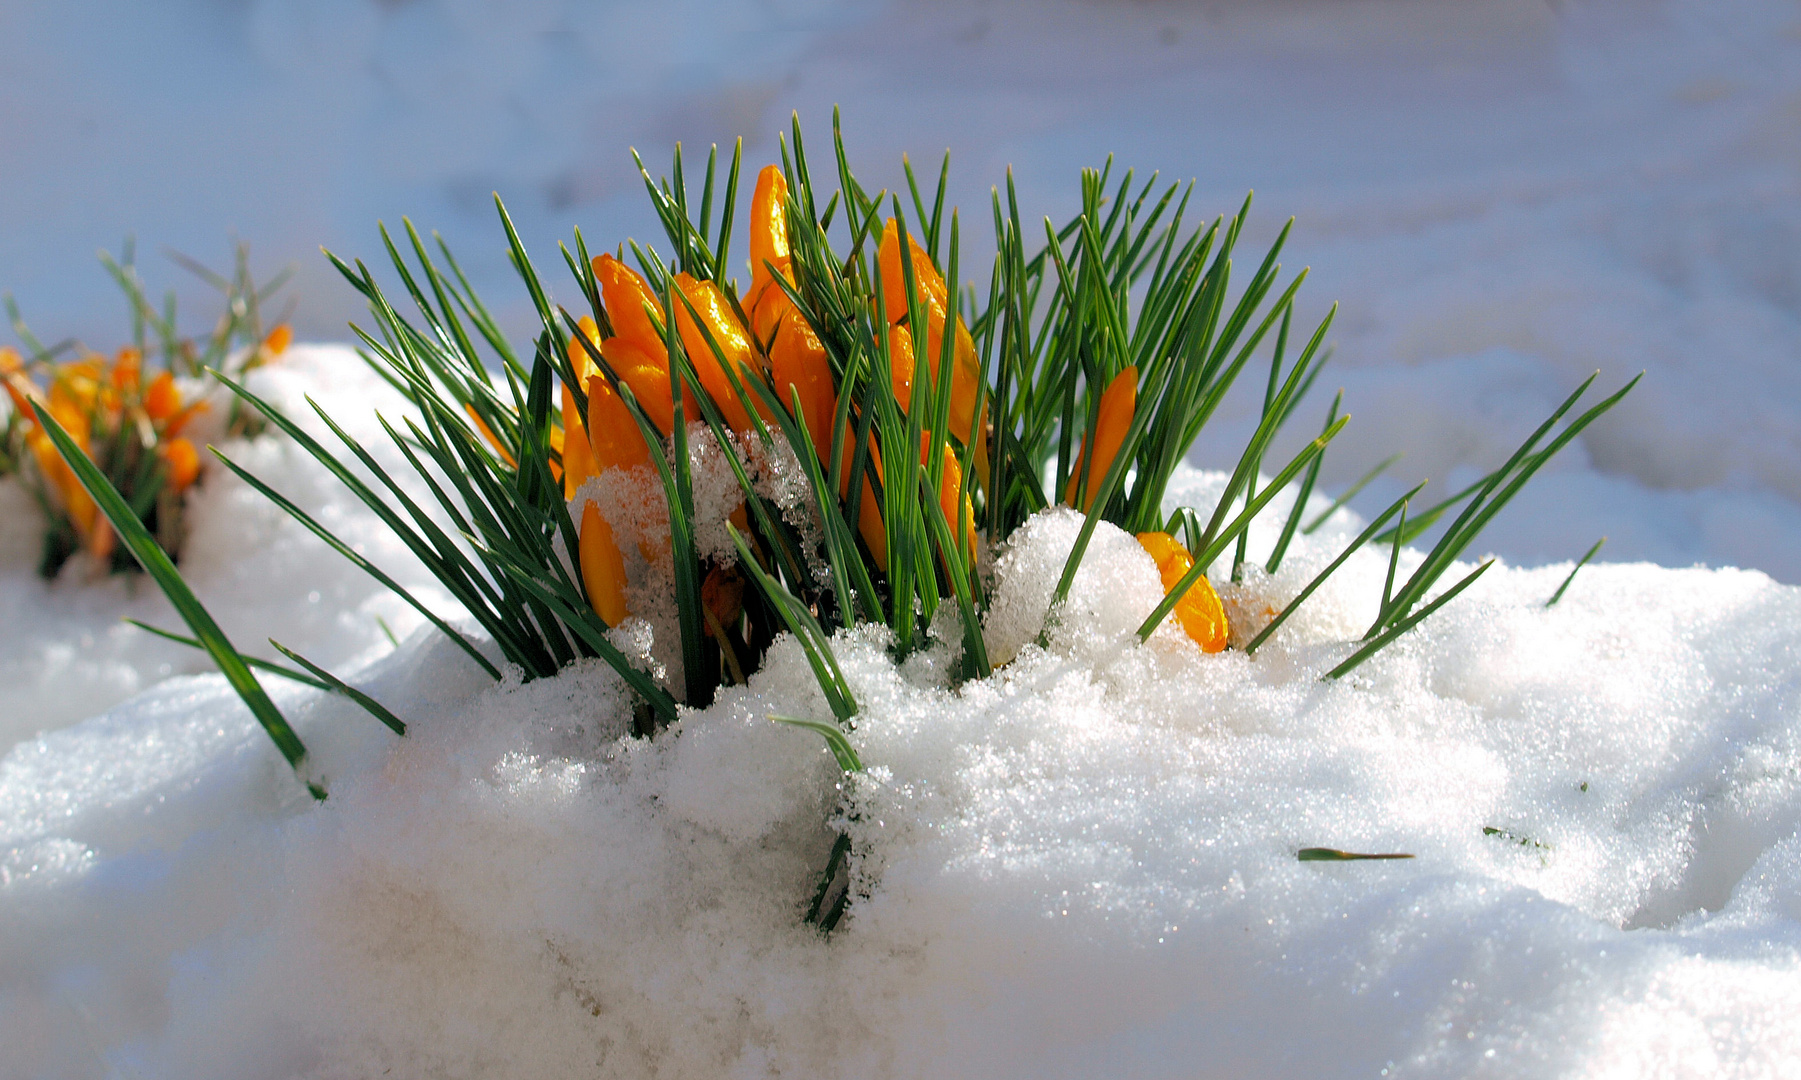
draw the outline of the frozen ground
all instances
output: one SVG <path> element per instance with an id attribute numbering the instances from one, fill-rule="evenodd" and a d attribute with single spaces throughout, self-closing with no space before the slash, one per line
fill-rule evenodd
<path id="1" fill-rule="evenodd" d="M 170 678 L 102 716 L 21 743 L 0 761 L 0 1072 L 7 1077 L 606 1077 L 1785 1076 L 1801 1058 L 1801 593 L 1754 571 L 1592 566 L 1555 609 L 1542 606 L 1567 567 L 1499 568 L 1400 646 L 1336 685 L 1317 681 L 1373 611 L 1384 561 L 1365 551 L 1259 654 L 1202 655 L 1171 631 L 1140 647 L 1130 632 L 1161 594 L 1151 560 L 1124 533 L 1100 533 L 1048 651 L 1029 643 L 1076 526 L 1072 515 L 1039 519 L 1003 554 L 989 646 L 1018 657 L 990 679 L 947 692 L 942 649 L 896 671 L 873 636 L 837 642 L 862 710 L 854 742 L 871 771 L 844 789 L 821 743 L 766 715 L 829 716 L 797 649 L 778 647 L 761 675 L 653 743 L 619 738 L 628 720 L 618 679 L 597 661 L 535 683 L 493 685 L 441 636 L 418 632 L 354 676 L 412 725 L 403 741 L 339 700 L 277 688 L 333 795 L 315 805 L 217 676 Z M 797 921 L 838 821 L 857 839 L 857 901 L 829 943 Z M 1332 556 L 1355 523 L 1347 514 L 1302 543 L 1279 575 L 1226 594 L 1248 627 Z M 287 564 L 279 544 L 242 549 L 247 561 L 355 598 L 355 571 L 323 558 Z M 1298 863 L 1299 847 L 1412 852 L 1407 862 Z M 211 594 L 236 620 L 255 621 L 262 581 L 245 579 Z M 1220 475 L 1188 472 L 1173 497 L 1207 508 Z M 273 454 L 264 466 L 278 486 L 304 488 L 309 469 Z M 303 353 L 355 395 L 370 378 Z"/>
<path id="2" fill-rule="evenodd" d="M 634 144 L 660 169 L 675 139 L 694 147 L 743 135 L 752 162 L 774 160 L 774 136 L 796 108 L 823 149 L 831 104 L 843 103 L 853 157 L 871 185 L 898 185 L 902 150 L 929 168 L 947 145 L 956 155 L 951 191 L 981 252 L 989 187 L 1014 165 L 1028 216 L 1070 212 L 1078 169 L 1117 151 L 1121 163 L 1198 181 L 1198 207 L 1226 211 L 1256 187 L 1252 240 L 1267 240 L 1287 214 L 1299 216 L 1287 263 L 1313 266 L 1307 310 L 1342 300 L 1332 385 L 1346 385 L 1356 418 L 1325 467 L 1328 483 L 1344 485 L 1397 447 L 1409 457 L 1359 504 L 1368 512 L 1424 476 L 1442 493 L 1499 462 L 1521 428 L 1596 368 L 1611 385 L 1648 370 L 1634 398 L 1489 536 L 1494 549 L 1524 564 L 1573 558 L 1606 533 L 1611 559 L 1753 567 L 1801 584 L 1801 136 L 1801 14 L 1790 0 L 1267 0 L 1174 4 L 1001 0 L 970 4 L 729 0 L 637 6 L 544 0 L 493 7 L 447 0 L 260 0 L 143 5 L 111 0 L 80 20 L 55 3 L 11 4 L 0 10 L 0 126 L 7 150 L 0 200 L 17 209 L 0 238 L 0 275 L 44 333 L 112 342 L 124 315 L 90 252 L 135 231 L 160 281 L 179 279 L 154 253 L 165 244 L 217 261 L 228 230 L 247 239 L 264 267 L 296 262 L 301 337 L 338 338 L 357 305 L 315 251 L 377 252 L 373 221 L 406 215 L 447 233 L 490 296 L 529 316 L 504 264 L 488 194 L 501 191 L 533 248 L 545 255 L 579 223 L 592 242 L 656 232 L 625 148 Z M 1204 466 L 1240 435 L 1225 424 L 1199 451 Z"/>

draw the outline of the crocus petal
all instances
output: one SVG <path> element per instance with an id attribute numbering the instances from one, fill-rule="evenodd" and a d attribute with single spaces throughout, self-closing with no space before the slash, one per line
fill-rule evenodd
<path id="1" fill-rule="evenodd" d="M 625 593 L 626 578 L 623 557 L 614 539 L 611 527 L 591 501 L 585 506 L 579 540 L 579 560 L 585 588 L 592 610 L 609 626 L 616 626 L 630 615 Z"/>
<path id="2" fill-rule="evenodd" d="M 1224 649 L 1229 639 L 1229 626 L 1221 602 L 1205 575 L 1199 577 L 1178 602 L 1173 612 L 1187 635 L 1207 653 L 1215 653 Z M 1137 535 L 1137 539 L 1156 562 L 1166 592 L 1172 589 L 1193 568 L 1193 558 L 1186 548 L 1166 532 L 1145 532 Z"/>

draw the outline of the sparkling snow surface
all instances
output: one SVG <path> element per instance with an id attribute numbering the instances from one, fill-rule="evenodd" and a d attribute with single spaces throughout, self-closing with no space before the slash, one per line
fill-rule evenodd
<path id="1" fill-rule="evenodd" d="M 1140 647 L 1130 633 L 1159 595 L 1150 560 L 1124 534 L 1101 532 L 1046 649 L 1030 642 L 1073 532 L 1070 514 L 1035 520 L 1000 557 L 991 644 L 1019 653 L 990 679 L 946 691 L 947 645 L 895 669 L 874 632 L 836 643 L 862 709 L 854 741 L 870 772 L 845 784 L 816 736 L 770 723 L 768 713 L 829 717 L 800 652 L 780 644 L 759 676 L 652 743 L 628 740 L 620 681 L 598 661 L 531 684 L 493 684 L 439 634 L 421 630 L 353 676 L 412 725 L 399 740 L 354 707 L 300 688 L 276 688 L 333 794 L 313 804 L 218 676 L 170 679 L 100 717 L 16 745 L 0 766 L 0 1074 L 27 1077 L 859 1077 L 1788 1075 L 1801 1052 L 1801 595 L 1755 571 L 1588 567 L 1556 608 L 1542 606 L 1568 567 L 1497 568 L 1403 643 L 1336 685 L 1317 681 L 1371 616 L 1385 563 L 1363 552 L 1257 655 L 1202 655 L 1171 631 Z M 831 821 L 855 837 L 857 901 L 829 942 L 797 917 L 832 841 Z M 1223 590 L 1248 625 L 1299 588 L 1348 538 L 1348 513 L 1302 542 L 1278 576 Z M 213 594 L 220 604 L 292 584 L 264 524 L 224 552 L 271 569 Z M 348 400 L 373 400 L 371 381 L 345 354 L 319 350 L 283 376 L 329 380 Z M 317 471 L 284 448 L 259 462 L 279 489 L 308 488 Z M 322 555 L 304 562 L 313 586 L 362 597 L 355 571 Z M 1305 846 L 1416 854 L 1409 862 L 1299 863 Z M 1185 471 L 1173 494 L 1206 509 L 1221 477 Z M 347 530 L 371 528 L 348 504 L 325 500 Z"/>

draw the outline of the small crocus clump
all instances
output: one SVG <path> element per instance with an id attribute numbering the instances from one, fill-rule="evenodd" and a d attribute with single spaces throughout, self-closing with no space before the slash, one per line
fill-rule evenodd
<path id="1" fill-rule="evenodd" d="M 26 359 L 13 347 L 0 348 L 0 370 L 13 411 L 9 431 L 21 451 L 14 456 L 21 479 L 39 503 L 47 523 L 40 573 L 53 577 L 72 556 L 84 554 L 102 571 L 131 569 L 133 562 L 117 548 L 116 534 L 35 418 L 34 402 L 46 410 L 66 430 L 83 453 L 98 463 L 172 557 L 178 555 L 181 536 L 179 521 L 181 495 L 201 478 L 201 461 L 197 446 L 184 432 L 195 417 L 209 408 L 208 401 L 186 396 L 173 371 L 145 372 L 142 352 L 128 345 L 109 358 L 94 352 L 72 360 Z M 266 363 L 284 352 L 292 336 L 286 324 L 274 328 L 245 359 L 245 365 Z"/>
<path id="2" fill-rule="evenodd" d="M 232 273 L 218 274 L 182 256 L 173 257 L 223 292 L 224 309 L 205 338 L 184 337 L 177 329 L 174 294 L 153 304 L 133 260 L 133 246 L 128 240 L 122 260 L 102 251 L 101 261 L 125 295 L 133 315 L 134 341 L 109 357 L 77 347 L 75 359 L 62 358 L 72 342 L 47 348 L 26 326 L 8 298 L 13 325 L 24 350 L 0 346 L 0 374 L 11 406 L 0 429 L 0 476 L 16 473 L 38 503 L 47 524 L 39 573 L 53 578 L 73 556 L 84 555 L 97 572 L 135 572 L 139 564 L 115 536 L 114 528 L 37 420 L 39 408 L 69 435 L 72 445 L 100 469 L 166 553 L 177 558 L 182 540 L 182 495 L 202 478 L 201 454 L 188 432 L 191 420 L 211 408 L 202 393 L 209 370 L 237 377 L 280 358 L 292 341 L 291 327 L 283 321 L 265 333 L 262 311 L 289 275 L 284 270 L 260 286 L 250 275 L 247 248 L 239 244 Z M 233 400 L 213 429 L 229 436 L 253 437 L 263 431 L 264 421 Z"/>

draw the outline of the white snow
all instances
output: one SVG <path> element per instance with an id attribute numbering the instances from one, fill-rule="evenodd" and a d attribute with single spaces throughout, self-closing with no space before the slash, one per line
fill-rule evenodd
<path id="1" fill-rule="evenodd" d="M 1113 648 L 1139 627 L 1165 594 L 1155 562 L 1133 536 L 1106 522 L 1097 524 L 1063 603 L 1053 614 L 1049 609 L 1056 587 L 1086 517 L 1067 506 L 1036 515 L 1010 536 L 996 562 L 997 582 L 984 623 L 984 642 L 991 664 L 1007 664 L 1046 630 L 1055 643 L 1086 656 Z"/>
<path id="2" fill-rule="evenodd" d="M 876 631 L 837 641 L 862 710 L 854 740 L 870 771 L 845 785 L 816 737 L 768 722 L 768 713 L 829 717 L 798 648 L 784 641 L 759 676 L 653 743 L 629 740 L 621 683 L 597 661 L 530 684 L 493 684 L 429 629 L 357 677 L 413 725 L 402 741 L 350 706 L 303 690 L 280 691 L 333 792 L 313 805 L 218 678 L 174 679 L 97 719 L 21 744 L 1 762 L 0 1039 L 18 1076 L 810 1076 L 1579 1075 L 1778 1076 L 1801 1054 L 1801 864 L 1793 833 L 1801 810 L 1801 593 L 1754 572 L 1591 566 L 1557 608 L 1542 607 L 1564 570 L 1499 568 L 1410 639 L 1337 685 L 1316 679 L 1350 647 L 1295 620 L 1255 657 L 1200 654 L 1175 634 L 1133 643 L 1155 589 L 1077 587 L 1097 621 L 956 692 L 894 668 Z M 857 898 L 838 933 L 823 941 L 797 918 L 831 841 L 830 821 L 855 837 Z M 1037 589 L 1071 539 L 1054 517 L 1028 530 L 998 563 L 1003 595 Z M 1369 618 L 1384 560 L 1365 552 L 1319 596 L 1320 611 Z M 1302 846 L 1415 853 L 1406 863 L 1297 863 Z M 1219 478 L 1184 473 L 1175 494 L 1204 497 Z M 1281 602 L 1288 572 L 1236 602 Z M 1345 536 L 1307 539 L 1297 556 L 1318 562 Z"/>

